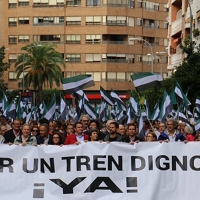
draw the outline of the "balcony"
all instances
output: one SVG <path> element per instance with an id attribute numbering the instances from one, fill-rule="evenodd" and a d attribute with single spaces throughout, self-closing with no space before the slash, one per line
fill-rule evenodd
<path id="1" fill-rule="evenodd" d="M 173 54 L 171 57 L 171 63 L 172 65 L 176 65 L 176 66 L 180 64 L 182 61 L 182 53 L 175 53 L 177 54 Z"/>
<path id="2" fill-rule="evenodd" d="M 173 22 L 172 21 L 171 28 L 172 26 L 171 31 L 171 35 L 174 35 L 182 30 L 182 18 L 180 18 L 178 19 Z"/>

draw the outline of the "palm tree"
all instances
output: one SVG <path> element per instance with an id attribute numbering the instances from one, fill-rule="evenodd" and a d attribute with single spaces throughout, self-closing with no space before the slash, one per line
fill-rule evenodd
<path id="1" fill-rule="evenodd" d="M 47 44 L 32 43 L 21 48 L 21 50 L 23 50 L 27 52 L 24 54 L 19 55 L 15 64 L 15 66 L 17 75 L 16 79 L 17 78 L 18 80 L 21 74 L 23 77 L 23 91 L 26 87 L 26 90 L 31 85 L 33 89 L 38 91 L 38 99 L 37 103 L 39 106 L 42 101 L 42 94 L 43 88 L 45 85 L 45 83 L 49 83 L 49 87 L 52 88 L 53 86 L 54 81 L 59 88 L 62 77 L 63 79 L 62 72 L 59 66 L 63 66 L 65 69 L 65 62 L 63 58 L 61 53 L 57 52 L 55 49 L 56 45 L 45 43 Z"/>

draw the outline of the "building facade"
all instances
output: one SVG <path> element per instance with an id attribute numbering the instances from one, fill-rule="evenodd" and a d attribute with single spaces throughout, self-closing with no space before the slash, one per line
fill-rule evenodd
<path id="1" fill-rule="evenodd" d="M 169 59 L 169 63 L 167 68 L 168 70 L 167 76 L 170 77 L 174 71 L 176 66 L 178 66 L 183 60 L 186 55 L 182 54 L 182 52 L 180 48 L 180 44 L 185 44 L 185 41 L 190 41 L 190 38 L 191 39 L 197 43 L 197 46 L 200 42 L 199 43 L 200 35 L 200 4 L 199 0 L 192 0 L 194 1 L 186 0 L 170 0 L 169 3 L 169 14 L 168 18 L 169 24 L 169 30 L 168 34 L 169 44 L 168 49 Z M 193 34 L 190 34 L 190 30 L 191 32 Z"/>
<path id="2" fill-rule="evenodd" d="M 167 37 L 168 23 L 166 19 L 168 15 L 167 0 L 151 0 L 147 1 L 139 0 L 4 0 L 1 7 L 4 19 L 2 23 L 3 31 L 1 32 L 0 43 L 9 49 L 6 53 L 6 59 L 11 63 L 11 67 L 5 74 L 5 79 L 8 84 L 9 89 L 23 89 L 17 87 L 20 80 L 16 81 L 16 77 L 14 65 L 18 55 L 24 53 L 21 48 L 27 44 L 34 42 L 44 43 L 49 42 L 57 45 L 57 51 L 61 52 L 66 62 L 66 70 L 62 69 L 64 77 L 69 77 L 80 74 L 92 74 L 96 85 L 86 90 L 92 92 L 99 91 L 100 85 L 106 90 L 112 89 L 120 93 L 125 94 L 134 88 L 130 75 L 136 72 L 153 72 L 163 73 L 167 72 L 167 54 L 163 54 L 166 50 L 168 43 Z M 163 52 L 160 55 L 155 52 Z M 133 38 L 139 38 L 134 41 Z M 151 60 L 153 58 L 153 67 Z"/>

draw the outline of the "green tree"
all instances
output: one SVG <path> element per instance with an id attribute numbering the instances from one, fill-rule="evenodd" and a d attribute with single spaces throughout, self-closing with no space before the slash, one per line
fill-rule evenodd
<path id="1" fill-rule="evenodd" d="M 45 85 L 46 84 L 48 84 L 50 88 L 52 88 L 54 83 L 55 83 L 58 88 L 60 85 L 61 80 L 63 77 L 62 72 L 60 66 L 66 67 L 65 66 L 65 62 L 63 58 L 61 53 L 57 52 L 55 49 L 56 46 L 52 44 L 43 44 L 33 43 L 22 47 L 21 51 L 22 50 L 26 51 L 26 54 L 22 54 L 18 56 L 16 64 L 15 64 L 17 76 L 18 80 L 21 74 L 24 76 L 24 84 L 23 82 L 21 83 L 25 86 L 24 87 L 23 89 L 27 89 L 31 86 L 35 91 L 38 91 L 37 100 L 37 104 L 39 105 L 42 101 L 42 92 Z M 28 72 L 24 75 L 24 71 Z"/>
<path id="2" fill-rule="evenodd" d="M 7 90 L 7 83 L 5 83 L 3 77 L 4 73 L 10 66 L 7 62 L 3 62 L 3 61 L 5 57 L 5 48 L 3 45 L 0 49 L 0 90 L 3 91 Z M 2 97 L 2 94 L 1 95 Z"/>
<path id="3" fill-rule="evenodd" d="M 176 82 L 178 82 L 185 93 L 188 91 L 188 97 L 192 104 L 193 103 L 194 103 L 197 96 L 200 95 L 199 84 L 200 86 L 200 76 L 199 78 L 200 72 L 200 45 L 196 46 L 196 43 L 194 42 L 192 43 L 186 44 L 185 46 L 181 46 L 182 52 L 186 54 L 188 56 L 186 57 L 185 57 L 183 61 L 180 65 L 176 67 L 176 71 L 173 75 L 172 78 L 174 78 Z"/>

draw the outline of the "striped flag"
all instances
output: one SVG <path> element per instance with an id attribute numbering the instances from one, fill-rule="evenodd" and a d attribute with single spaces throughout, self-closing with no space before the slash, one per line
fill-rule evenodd
<path id="1" fill-rule="evenodd" d="M 149 90 L 147 89 L 153 88 L 157 86 L 162 86 L 162 83 L 163 79 L 161 75 L 159 74 L 148 72 L 139 72 L 141 73 L 136 73 L 132 75 L 131 74 L 131 78 L 137 91 L 140 92 L 144 91 L 145 90 Z"/>
<path id="2" fill-rule="evenodd" d="M 112 106 L 114 105 L 114 101 L 110 94 L 109 94 L 105 91 L 103 87 L 100 86 L 100 93 L 103 100 L 107 103 Z"/>
<path id="3" fill-rule="evenodd" d="M 121 99 L 114 91 L 115 90 L 111 90 L 110 95 L 113 99 L 113 100 L 119 104 L 126 109 L 126 105 Z"/>
<path id="4" fill-rule="evenodd" d="M 164 91 L 164 95 L 163 97 L 161 106 L 160 111 L 159 119 L 163 122 L 165 122 L 167 116 L 171 113 L 173 109 L 173 105 L 172 104 L 169 96 L 166 91 Z"/>
<path id="5" fill-rule="evenodd" d="M 153 120 L 157 120 L 159 117 L 160 110 L 159 106 L 159 102 L 157 102 L 151 115 L 151 118 L 149 119 Z"/>
<path id="6" fill-rule="evenodd" d="M 60 102 L 60 120 L 62 120 L 62 121 L 66 120 L 67 111 L 67 107 L 65 102 L 61 96 L 60 97 L 61 101 Z"/>
<path id="7" fill-rule="evenodd" d="M 13 100 L 12 100 L 10 104 L 8 106 L 6 110 L 4 111 L 3 115 L 7 117 L 15 119 L 16 117 L 16 107 Z"/>
<path id="8" fill-rule="evenodd" d="M 183 92 L 179 84 L 177 82 L 176 84 L 175 91 L 174 91 L 177 98 L 178 103 L 181 104 L 185 105 L 186 106 L 191 105 L 191 104 L 187 97 Z"/>
<path id="9" fill-rule="evenodd" d="M 9 105 L 9 103 L 6 95 L 4 91 L 3 90 L 3 94 L 2 105 L 2 109 L 3 113 L 4 113 Z"/>
<path id="10" fill-rule="evenodd" d="M 53 97 L 53 98 L 50 103 L 47 109 L 47 111 L 44 116 L 44 118 L 47 118 L 45 119 L 50 120 L 53 116 L 56 110 L 56 98 L 55 93 Z"/>
<path id="11" fill-rule="evenodd" d="M 94 81 L 91 75 L 86 75 L 86 74 L 84 75 L 79 75 L 72 77 L 68 78 L 64 78 L 62 79 L 62 83 L 63 89 L 65 93 L 72 93 L 77 90 L 84 89 L 95 85 L 94 82 Z"/>

